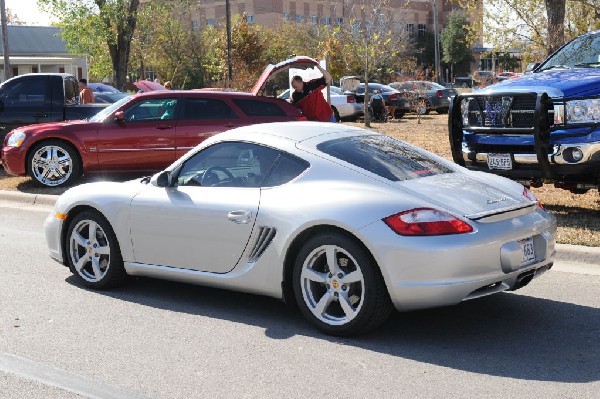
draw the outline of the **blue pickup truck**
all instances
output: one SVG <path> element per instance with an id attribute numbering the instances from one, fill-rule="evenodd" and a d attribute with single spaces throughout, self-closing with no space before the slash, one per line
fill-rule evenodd
<path id="1" fill-rule="evenodd" d="M 600 30 L 581 35 L 566 44 L 533 69 L 532 73 L 517 79 L 510 79 L 469 94 L 454 96 L 449 115 L 449 136 L 454 161 L 470 169 L 499 174 L 521 182 L 527 186 L 539 186 L 545 183 L 553 183 L 557 187 L 580 193 L 600 188 Z"/>

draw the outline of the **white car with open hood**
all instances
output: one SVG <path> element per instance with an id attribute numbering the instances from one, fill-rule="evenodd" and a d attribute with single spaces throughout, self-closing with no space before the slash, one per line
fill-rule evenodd
<path id="1" fill-rule="evenodd" d="M 86 184 L 71 189 L 61 196 L 44 226 L 51 256 L 68 267 L 82 284 L 99 290 L 123 283 L 130 274 L 213 286 L 271 296 L 297 305 L 312 324 L 329 334 L 344 335 L 363 333 L 383 323 L 394 308 L 401 311 L 449 305 L 503 291 L 519 289 L 551 267 L 555 256 L 556 221 L 522 185 L 498 176 L 470 171 L 423 150 L 372 131 L 327 123 L 291 122 L 247 126 L 210 137 L 164 171 L 150 178 L 123 183 L 105 182 Z"/>

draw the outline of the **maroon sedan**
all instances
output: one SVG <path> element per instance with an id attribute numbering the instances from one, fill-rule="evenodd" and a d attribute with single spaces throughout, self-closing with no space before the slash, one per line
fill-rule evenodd
<path id="1" fill-rule="evenodd" d="M 235 93 L 191 91 L 155 91 L 127 97 L 106 108 L 89 120 L 42 124 L 17 128 L 7 135 L 4 141 L 1 156 L 5 171 L 12 175 L 29 175 L 42 185 L 55 187 L 68 184 L 79 175 L 103 172 L 152 172 L 162 169 L 208 137 L 234 127 L 267 122 L 306 120 L 297 109 L 283 100 L 247 94 Z"/>

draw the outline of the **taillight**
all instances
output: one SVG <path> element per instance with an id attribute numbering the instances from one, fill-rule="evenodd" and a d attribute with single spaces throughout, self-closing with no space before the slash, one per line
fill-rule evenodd
<path id="1" fill-rule="evenodd" d="M 398 99 L 398 95 L 396 94 L 393 94 L 389 95 L 389 100 L 392 101 L 396 101 Z"/>
<path id="2" fill-rule="evenodd" d="M 356 103 L 356 100 L 354 96 L 347 96 L 347 103 Z"/>
<path id="3" fill-rule="evenodd" d="M 306 116 L 300 115 L 295 117 L 296 121 L 307 121 L 307 118 L 305 117 Z"/>
<path id="4" fill-rule="evenodd" d="M 443 93 L 442 90 L 437 90 L 436 95 L 438 98 L 442 98 L 443 97 Z"/>
<path id="5" fill-rule="evenodd" d="M 472 226 L 448 213 L 434 209 L 428 208 L 417 208 L 386 217 L 383 220 L 393 231 L 400 235 L 407 236 L 426 236 L 445 235 L 469 233 L 473 231 Z"/>
<path id="6" fill-rule="evenodd" d="M 540 202 L 541 201 L 538 201 L 534 194 L 526 187 L 525 186 L 522 195 L 526 198 L 531 201 L 535 201 L 538 207 L 542 209 L 544 209 L 544 208 Z"/>

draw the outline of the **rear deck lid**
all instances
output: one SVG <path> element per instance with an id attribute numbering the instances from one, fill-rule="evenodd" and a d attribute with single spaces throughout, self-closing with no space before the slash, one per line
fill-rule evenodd
<path id="1" fill-rule="evenodd" d="M 304 56 L 297 56 L 281 62 L 275 65 L 271 64 L 267 66 L 255 84 L 251 92 L 254 95 L 258 95 L 263 93 L 267 89 L 269 84 L 275 85 L 280 89 L 289 88 L 289 78 L 287 73 L 290 68 L 299 69 L 304 69 L 313 68 L 319 63 L 312 58 Z"/>

